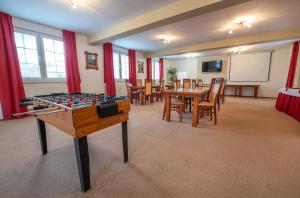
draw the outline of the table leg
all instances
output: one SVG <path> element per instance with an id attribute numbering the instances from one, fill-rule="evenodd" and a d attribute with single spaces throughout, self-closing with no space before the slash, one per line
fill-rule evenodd
<path id="1" fill-rule="evenodd" d="M 122 138 L 123 150 L 124 162 L 125 164 L 128 160 L 128 141 L 127 126 L 127 121 L 123 121 L 125 122 L 122 122 Z"/>
<path id="2" fill-rule="evenodd" d="M 243 96 L 242 95 L 242 90 L 243 86 L 239 86 L 239 97 Z"/>
<path id="3" fill-rule="evenodd" d="M 130 99 L 131 104 L 133 104 L 133 92 L 132 94 L 133 91 L 131 87 L 129 88 L 130 90 L 130 95 L 129 93 Z"/>
<path id="4" fill-rule="evenodd" d="M 258 96 L 258 87 L 255 87 L 254 93 L 254 97 L 257 98 Z"/>
<path id="5" fill-rule="evenodd" d="M 39 119 L 37 119 L 37 122 L 39 134 L 40 142 L 42 153 L 44 156 L 47 152 L 47 142 L 46 133 L 45 122 Z"/>
<path id="6" fill-rule="evenodd" d="M 199 121 L 198 118 L 199 120 L 198 116 L 199 118 L 198 105 L 198 97 L 196 96 L 194 96 L 193 106 L 192 121 L 192 125 L 193 127 L 197 127 Z"/>
<path id="7" fill-rule="evenodd" d="M 166 93 L 165 96 L 165 100 L 166 114 L 166 121 L 168 121 L 169 123 L 171 116 L 170 111 L 170 107 L 171 103 L 170 105 L 171 99 L 171 98 L 170 94 Z"/>
<path id="8" fill-rule="evenodd" d="M 88 144 L 87 140 L 87 136 L 83 136 L 85 137 L 78 138 L 74 138 L 74 143 L 76 155 L 78 169 L 80 180 L 81 185 L 81 189 L 84 193 L 85 192 L 90 189 L 90 174 L 89 159 Z"/>

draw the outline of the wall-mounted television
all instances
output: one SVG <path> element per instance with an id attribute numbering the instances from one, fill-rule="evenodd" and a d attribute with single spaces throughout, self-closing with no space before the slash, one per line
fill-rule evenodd
<path id="1" fill-rule="evenodd" d="M 222 60 L 218 60 L 216 61 L 212 61 L 202 62 L 202 72 L 221 72 L 222 70 Z"/>

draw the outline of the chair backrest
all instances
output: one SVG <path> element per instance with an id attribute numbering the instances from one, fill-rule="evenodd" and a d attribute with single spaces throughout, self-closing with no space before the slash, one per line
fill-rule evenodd
<path id="1" fill-rule="evenodd" d="M 132 86 L 131 82 L 130 84 L 128 79 L 125 79 L 125 82 L 127 90 L 127 94 L 129 97 L 130 93 L 130 87 Z"/>
<path id="2" fill-rule="evenodd" d="M 203 84 L 203 80 L 202 79 L 198 79 L 197 81 L 197 85 L 200 86 L 204 85 Z"/>
<path id="3" fill-rule="evenodd" d="M 183 89 L 190 89 L 191 87 L 191 79 L 183 79 Z"/>
<path id="4" fill-rule="evenodd" d="M 152 80 L 146 80 L 145 83 L 145 95 L 151 95 L 152 93 Z"/>
<path id="5" fill-rule="evenodd" d="M 209 97 L 209 101 L 210 103 L 214 103 L 214 105 L 217 101 L 217 99 L 220 93 L 222 87 L 224 83 L 224 79 L 222 78 L 217 78 L 219 79 L 213 78 L 211 84 L 211 89 L 209 95 L 210 93 Z"/>
<path id="6" fill-rule="evenodd" d="M 197 84 L 197 83 L 196 79 L 192 79 L 192 88 L 196 88 Z"/>
<path id="7" fill-rule="evenodd" d="M 166 81 L 162 80 L 160 82 L 160 90 L 163 91 L 164 91 L 165 87 L 165 82 Z"/>
<path id="8" fill-rule="evenodd" d="M 224 80 L 221 87 L 220 94 L 218 95 L 223 96 L 224 94 L 226 84 L 225 80 Z"/>
<path id="9" fill-rule="evenodd" d="M 180 80 L 176 80 L 175 83 L 175 88 L 178 89 L 180 88 Z"/>
<path id="10" fill-rule="evenodd" d="M 142 79 L 137 79 L 137 86 L 142 86 Z"/>

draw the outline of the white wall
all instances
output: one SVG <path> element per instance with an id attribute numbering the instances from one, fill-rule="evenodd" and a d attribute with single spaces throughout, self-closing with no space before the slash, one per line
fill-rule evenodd
<path id="1" fill-rule="evenodd" d="M 229 74 L 229 65 L 230 63 L 228 55 L 221 55 L 223 56 L 200 57 L 196 58 L 174 59 L 169 60 L 171 66 L 177 68 L 179 72 L 188 72 L 188 78 L 194 78 L 203 79 L 204 83 L 210 83 L 212 77 L 222 77 L 228 80 Z M 285 83 L 287 78 L 290 61 L 291 56 L 292 52 L 292 45 L 288 45 L 275 50 L 272 55 L 271 65 L 270 70 L 270 78 L 268 82 L 226 82 L 229 84 L 257 84 L 261 85 L 259 92 L 259 97 L 277 97 L 279 88 L 285 87 Z M 202 61 L 210 61 L 212 60 L 223 60 L 222 68 L 222 72 L 218 73 L 202 73 Z M 300 61 L 298 61 L 297 71 L 295 81 L 295 87 L 300 87 Z M 252 89 L 245 89 L 243 92 L 244 95 L 248 95 L 252 94 Z M 225 91 L 230 94 L 232 93 L 232 90 Z"/>

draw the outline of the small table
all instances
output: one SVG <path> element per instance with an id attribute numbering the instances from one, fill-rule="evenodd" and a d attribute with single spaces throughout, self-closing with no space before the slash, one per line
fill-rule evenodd
<path id="1" fill-rule="evenodd" d="M 258 87 L 259 89 L 260 85 L 245 85 L 231 84 L 227 84 L 225 87 L 225 89 L 229 87 L 234 88 L 234 94 L 233 96 L 245 97 L 247 96 L 243 96 L 242 93 L 243 88 L 248 87 L 248 88 L 252 88 L 254 89 L 253 94 L 253 96 L 251 96 L 257 98 L 258 96 Z"/>
<path id="2" fill-rule="evenodd" d="M 168 90 L 162 92 L 165 94 L 166 116 L 166 121 L 170 122 L 170 113 L 171 99 L 171 95 L 178 96 L 188 96 L 193 98 L 193 106 L 192 121 L 192 125 L 193 127 L 197 127 L 198 123 L 198 119 L 199 115 L 198 109 L 199 97 L 203 96 L 208 94 L 209 90 L 209 88 L 208 88 L 200 87 L 202 88 L 198 88 L 184 89 L 183 88 Z"/>

